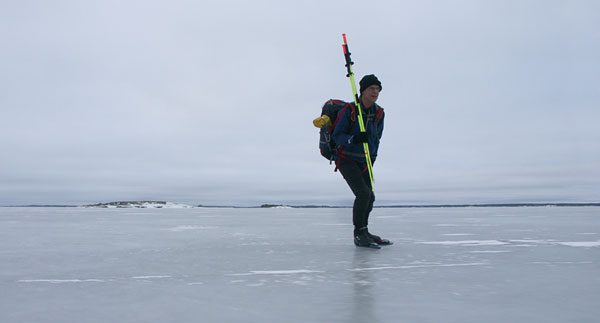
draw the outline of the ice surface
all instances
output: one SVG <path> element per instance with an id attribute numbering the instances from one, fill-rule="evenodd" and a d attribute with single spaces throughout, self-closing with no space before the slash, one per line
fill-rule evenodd
<path id="1" fill-rule="evenodd" d="M 0 322 L 437 322 L 597 322 L 600 312 L 597 305 L 600 290 L 600 207 L 477 208 L 375 209 L 371 218 L 371 231 L 395 241 L 394 245 L 378 250 L 356 248 L 352 243 L 351 209 L 100 209 L 78 208 L 0 208 Z"/>

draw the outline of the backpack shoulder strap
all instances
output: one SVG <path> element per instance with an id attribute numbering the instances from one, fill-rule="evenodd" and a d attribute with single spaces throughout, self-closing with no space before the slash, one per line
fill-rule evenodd
<path id="1" fill-rule="evenodd" d="M 333 123 L 329 131 L 329 133 L 332 133 L 334 129 L 341 117 L 344 113 L 347 108 L 350 107 L 352 110 L 352 114 L 354 114 L 354 106 L 351 104 L 347 103 L 338 114 L 336 119 Z M 352 124 L 354 121 L 352 120 Z M 352 119 L 352 116 L 351 118 Z"/>
<path id="2" fill-rule="evenodd" d="M 353 125 L 356 119 L 356 108 L 353 103 L 348 103 L 352 111 L 350 116 L 352 124 Z"/>
<path id="3" fill-rule="evenodd" d="M 377 109 L 376 116 L 375 115 L 375 120 L 378 121 L 382 119 L 383 117 L 384 112 L 384 108 L 378 105 L 375 105 Z"/>

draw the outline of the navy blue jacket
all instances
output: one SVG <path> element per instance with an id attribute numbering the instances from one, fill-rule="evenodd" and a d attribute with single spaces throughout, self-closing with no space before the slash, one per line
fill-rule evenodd
<path id="1" fill-rule="evenodd" d="M 333 139 L 340 148 L 343 155 L 347 158 L 356 161 L 366 163 L 364 148 L 363 143 L 354 144 L 352 140 L 354 136 L 360 132 L 360 126 L 358 120 L 358 111 L 355 106 L 355 114 L 352 113 L 352 109 L 348 108 L 344 110 L 337 123 L 332 134 Z M 384 125 L 384 119 L 385 115 L 383 109 L 376 104 L 368 109 L 364 109 L 361 104 L 363 119 L 368 137 L 368 143 L 370 155 L 373 163 L 377 155 L 379 144 L 382 136 Z M 376 120 L 377 113 L 380 113 L 380 119 Z M 353 117 L 356 118 L 354 122 L 350 119 Z"/>

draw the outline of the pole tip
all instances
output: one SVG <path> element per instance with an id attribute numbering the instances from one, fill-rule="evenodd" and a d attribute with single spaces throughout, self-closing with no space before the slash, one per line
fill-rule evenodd
<path id="1" fill-rule="evenodd" d="M 346 35 L 345 33 L 341 34 L 343 35 L 344 44 L 347 44 L 347 40 Z"/>

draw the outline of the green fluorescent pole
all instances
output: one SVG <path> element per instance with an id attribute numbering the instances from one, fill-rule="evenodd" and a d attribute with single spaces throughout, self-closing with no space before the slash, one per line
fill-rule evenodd
<path id="1" fill-rule="evenodd" d="M 343 34 L 343 41 L 344 39 L 343 49 L 346 62 L 346 66 L 348 71 L 347 77 L 351 78 L 350 79 L 354 97 L 355 105 L 359 111 L 358 116 L 358 120 L 361 132 L 366 132 L 363 120 L 362 114 L 362 110 L 360 105 L 359 98 L 356 87 L 354 74 L 352 68 L 353 63 L 350 57 L 351 54 L 348 48 L 348 42 L 347 44 L 346 34 Z M 374 179 L 371 159 L 369 151 L 368 143 L 366 141 L 363 145 L 370 178 L 371 182 L 371 187 L 374 193 L 374 184 L 373 186 Z"/>

